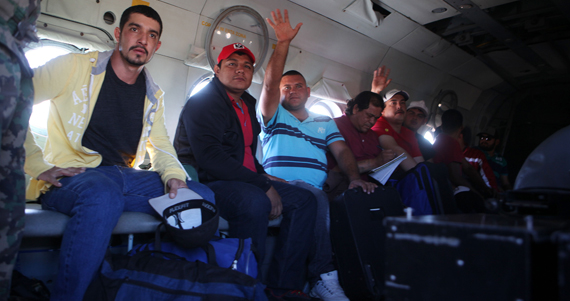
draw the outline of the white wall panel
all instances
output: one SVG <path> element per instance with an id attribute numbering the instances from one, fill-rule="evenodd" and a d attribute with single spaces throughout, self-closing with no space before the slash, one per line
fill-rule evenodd
<path id="1" fill-rule="evenodd" d="M 187 86 L 185 82 L 188 72 L 188 67 L 183 64 L 182 61 L 161 55 L 157 55 L 146 65 L 156 83 L 165 91 L 165 119 L 166 125 L 171 142 L 174 137 L 179 115 L 186 100 L 186 96 Z"/>

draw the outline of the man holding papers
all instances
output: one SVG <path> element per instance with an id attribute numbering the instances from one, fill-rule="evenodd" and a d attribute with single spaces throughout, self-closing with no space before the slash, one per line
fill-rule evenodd
<path id="1" fill-rule="evenodd" d="M 375 132 L 370 130 L 377 120 L 381 115 L 384 108 L 384 103 L 381 96 L 376 93 L 368 91 L 363 91 L 355 98 L 348 101 L 345 115 L 334 119 L 339 131 L 344 138 L 346 143 L 353 153 L 355 157 L 360 175 L 363 180 L 369 180 L 369 172 L 389 162 L 397 157 L 395 152 L 387 149 L 383 150 L 380 146 L 378 136 Z M 328 193 L 329 199 L 333 199 L 339 194 L 348 188 L 348 180 L 340 170 L 334 157 L 329 153 L 327 156 L 329 173 L 323 189 Z M 374 73 L 381 73 L 384 68 L 384 66 Z"/>

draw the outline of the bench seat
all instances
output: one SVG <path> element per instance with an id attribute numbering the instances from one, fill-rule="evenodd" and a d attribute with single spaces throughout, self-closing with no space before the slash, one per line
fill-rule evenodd
<path id="1" fill-rule="evenodd" d="M 66 215 L 55 211 L 41 209 L 41 204 L 28 203 L 25 210 L 26 218 L 26 223 L 24 233 L 24 237 L 57 237 L 62 236 L 67 222 L 70 218 Z M 127 234 L 150 233 L 154 232 L 160 223 L 160 220 L 148 214 L 139 212 L 124 212 L 121 216 L 116 226 L 113 231 L 113 234 Z M 227 221 L 220 217 L 219 227 L 220 231 L 229 231 L 229 225 Z M 281 218 L 269 222 L 269 227 L 279 227 Z"/>

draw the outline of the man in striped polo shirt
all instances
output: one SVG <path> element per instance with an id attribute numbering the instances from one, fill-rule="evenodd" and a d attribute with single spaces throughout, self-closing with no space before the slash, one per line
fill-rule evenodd
<path id="1" fill-rule="evenodd" d="M 298 32 L 302 23 L 293 28 L 289 23 L 287 11 L 284 11 L 284 18 L 278 10 L 272 13 L 273 21 L 267 19 L 274 30 L 278 41 L 267 67 L 258 110 L 258 118 L 262 127 L 261 138 L 264 158 L 262 162 L 265 170 L 271 175 L 284 179 L 290 183 L 311 190 L 317 199 L 317 214 L 315 222 L 315 243 L 309 265 L 309 280 L 312 287 L 311 296 L 327 300 L 348 300 L 338 282 L 338 277 L 332 262 L 332 251 L 329 232 L 328 197 L 321 189 L 327 177 L 327 164 L 326 153 L 329 149 L 339 164 L 342 171 L 346 173 L 351 182 L 349 188 L 360 187 L 366 192 L 372 192 L 377 185 L 361 180 L 354 156 L 344 140 L 332 118 L 309 112 L 305 107 L 310 91 L 303 76 L 298 71 L 289 71 L 282 75 L 290 43 Z"/>

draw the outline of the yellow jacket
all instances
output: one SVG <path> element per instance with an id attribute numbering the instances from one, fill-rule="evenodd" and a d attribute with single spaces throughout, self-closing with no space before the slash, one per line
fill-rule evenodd
<path id="1" fill-rule="evenodd" d="M 39 175 L 55 166 L 62 167 L 98 167 L 103 157 L 96 152 L 81 145 L 83 135 L 88 125 L 105 76 L 106 67 L 113 51 L 106 52 L 93 52 L 85 54 L 71 54 L 57 58 L 34 70 L 33 80 L 35 92 L 34 103 L 51 99 L 47 128 L 48 136 L 44 151 L 36 144 L 29 128 L 24 146 L 26 150 L 25 172 L 32 177 L 26 193 L 26 199 L 35 199 L 48 190 L 51 184 L 36 179 Z M 175 151 L 169 139 L 164 122 L 164 93 L 152 79 L 148 70 L 145 67 L 146 83 L 146 92 L 143 121 L 143 127 L 133 167 L 139 166 L 144 160 L 147 149 L 155 172 L 159 173 L 164 183 L 173 178 L 185 180 L 186 175 L 177 159 Z"/>

